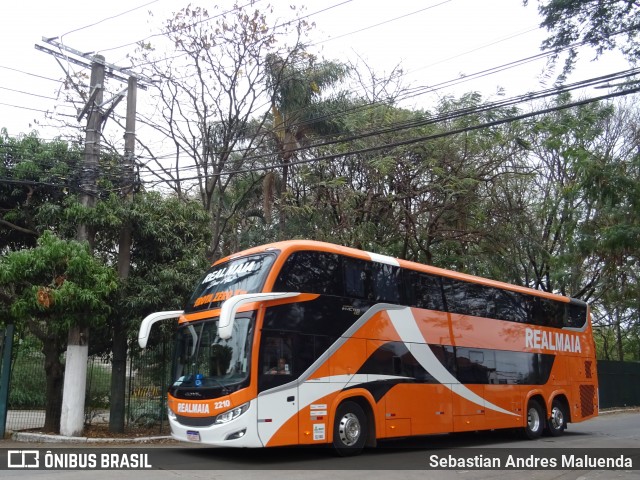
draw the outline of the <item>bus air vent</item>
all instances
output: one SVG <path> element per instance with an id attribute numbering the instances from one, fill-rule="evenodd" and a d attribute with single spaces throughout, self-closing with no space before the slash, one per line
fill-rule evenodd
<path id="1" fill-rule="evenodd" d="M 580 385 L 580 395 L 581 415 L 584 417 L 589 416 L 594 414 L 595 385 Z"/>

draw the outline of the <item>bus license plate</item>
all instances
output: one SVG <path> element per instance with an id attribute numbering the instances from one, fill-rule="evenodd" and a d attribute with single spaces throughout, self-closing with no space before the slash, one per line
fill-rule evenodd
<path id="1" fill-rule="evenodd" d="M 187 439 L 191 441 L 200 442 L 200 435 L 198 431 L 187 431 Z"/>

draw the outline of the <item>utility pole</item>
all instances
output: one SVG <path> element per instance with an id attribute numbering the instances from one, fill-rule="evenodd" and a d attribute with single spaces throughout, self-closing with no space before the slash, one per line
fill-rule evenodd
<path id="1" fill-rule="evenodd" d="M 85 152 L 85 163 L 80 187 L 82 191 L 81 204 L 87 207 L 93 207 L 97 196 L 96 182 L 102 124 L 124 96 L 124 89 L 112 98 L 103 102 L 104 76 L 128 83 L 128 102 L 125 138 L 124 181 L 123 195 L 125 202 L 131 202 L 133 196 L 136 98 L 138 88 L 146 90 L 152 79 L 106 62 L 102 55 L 93 56 L 65 45 L 53 38 L 42 37 L 42 41 L 56 48 L 55 50 L 36 44 L 36 49 L 69 63 L 92 69 L 90 93 L 88 101 L 78 116 L 78 122 L 88 113 Z M 73 327 L 69 332 L 61 421 L 61 432 L 65 435 L 76 435 L 82 432 L 84 420 L 84 406 L 86 379 L 86 364 L 88 357 L 88 327 Z M 126 381 L 127 325 L 119 318 L 113 318 L 113 358 L 111 411 L 110 430 L 118 432 L 124 431 L 124 405 Z M 122 228 L 119 247 L 118 272 L 121 279 L 128 278 L 130 269 L 131 225 L 127 223 Z M 93 234 L 87 225 L 81 225 L 77 232 L 77 239 L 93 245 Z M 105 112 L 100 109 L 110 103 Z"/>
<path id="2" fill-rule="evenodd" d="M 125 416 L 126 371 L 127 347 L 127 329 L 120 316 L 112 319 L 112 355 L 111 398 L 109 428 L 111 432 L 120 433 L 124 432 Z M 133 197 L 136 110 L 137 90 L 137 79 L 132 76 L 128 79 L 127 106 L 123 170 L 124 174 L 123 201 L 127 204 L 131 204 Z M 123 281 L 129 277 L 132 238 L 131 225 L 127 219 L 122 227 L 119 240 L 118 271 L 119 276 Z"/>
<path id="3" fill-rule="evenodd" d="M 78 436 L 82 433 L 84 425 L 84 413 L 88 348 L 89 325 L 90 319 L 87 318 L 83 325 L 72 326 L 69 331 L 66 356 L 60 431 L 62 435 L 71 436 Z M 97 54 L 92 61 L 90 95 L 85 109 L 88 114 L 85 142 L 84 164 L 81 173 L 80 187 L 81 191 L 80 202 L 85 208 L 94 208 L 97 195 L 97 179 L 101 131 L 103 117 L 100 108 L 103 98 L 105 72 L 104 57 Z M 88 242 L 92 250 L 94 241 L 92 229 L 87 225 L 83 224 L 78 226 L 76 237 L 79 242 Z"/>

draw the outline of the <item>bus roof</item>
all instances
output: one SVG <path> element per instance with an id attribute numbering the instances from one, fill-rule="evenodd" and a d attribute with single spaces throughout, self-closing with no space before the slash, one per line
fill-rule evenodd
<path id="1" fill-rule="evenodd" d="M 288 240 L 256 246 L 217 260 L 214 264 L 219 264 L 235 258 L 253 254 L 271 251 L 279 251 L 286 256 L 296 251 L 319 251 L 338 254 L 374 262 L 385 263 L 408 269 L 460 280 L 496 288 L 513 291 L 580 305 L 587 305 L 584 301 L 556 294 L 508 283 L 437 267 L 378 254 L 353 248 L 325 242 L 310 240 Z"/>

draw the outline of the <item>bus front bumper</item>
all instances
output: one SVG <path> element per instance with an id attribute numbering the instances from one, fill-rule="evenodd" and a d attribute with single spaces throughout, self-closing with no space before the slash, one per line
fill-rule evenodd
<path id="1" fill-rule="evenodd" d="M 171 434 L 174 439 L 191 443 L 198 443 L 210 445 L 229 447 L 262 447 L 263 445 L 259 438 L 257 431 L 257 411 L 255 399 L 250 402 L 248 410 L 238 417 L 228 422 L 219 424 L 214 424 L 207 426 L 192 426 L 183 424 L 173 415 L 169 415 L 169 421 L 171 429 Z M 213 423 L 213 417 L 211 419 Z"/>

